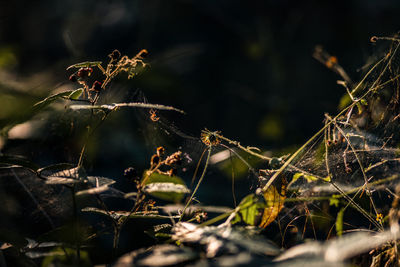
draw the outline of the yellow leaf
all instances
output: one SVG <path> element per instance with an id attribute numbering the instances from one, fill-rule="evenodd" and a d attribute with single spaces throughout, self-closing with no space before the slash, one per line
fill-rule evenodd
<path id="1" fill-rule="evenodd" d="M 278 188 L 273 185 L 270 186 L 264 194 L 264 196 L 266 203 L 266 207 L 263 212 L 262 218 L 259 227 L 265 228 L 267 226 L 272 222 L 275 220 L 279 213 L 282 209 L 284 205 L 284 202 L 286 198 L 286 181 L 284 180 L 281 184 L 280 188 Z M 277 191 L 279 190 L 280 192 Z"/>

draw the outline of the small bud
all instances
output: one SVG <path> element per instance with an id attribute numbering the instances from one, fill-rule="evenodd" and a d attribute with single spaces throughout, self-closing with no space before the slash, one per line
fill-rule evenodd
<path id="1" fill-rule="evenodd" d="M 80 68 L 77 73 L 77 76 L 81 78 L 85 78 L 90 76 L 93 71 L 93 69 L 89 67 L 85 68 Z"/>

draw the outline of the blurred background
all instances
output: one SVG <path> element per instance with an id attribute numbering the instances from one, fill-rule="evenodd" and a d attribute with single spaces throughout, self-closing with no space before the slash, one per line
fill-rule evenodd
<path id="1" fill-rule="evenodd" d="M 100 60 L 107 63 L 107 55 L 116 48 L 130 57 L 142 49 L 148 49 L 150 68 L 129 82 L 123 75 L 115 79 L 102 102 L 142 101 L 146 98 L 148 102 L 169 105 L 185 110 L 187 114 L 183 116 L 166 112 L 160 112 L 168 126 L 172 125 L 186 135 L 199 138 L 201 129 L 221 130 L 224 135 L 245 144 L 277 152 L 299 146 L 322 126 L 323 112 L 336 113 L 339 99 L 345 92 L 343 87 L 336 84 L 339 77 L 312 57 L 315 46 L 320 45 L 335 57 L 353 80 L 357 81 L 362 75 L 364 65 L 370 56 L 377 54 L 380 48 L 370 42 L 371 35 L 390 36 L 397 33 L 400 4 L 397 0 L 375 1 L 230 1 L 151 0 L 141 1 L 123 0 L 118 1 L 90 0 L 82 1 L 1 1 L 0 6 L 0 126 L 5 127 L 33 104 L 51 93 L 78 87 L 67 80 L 71 72 L 64 69 L 75 62 Z M 156 146 L 166 144 L 158 139 L 156 132 L 167 133 L 161 126 L 152 126 L 147 111 L 132 112 L 124 111 L 112 116 L 92 140 L 88 150 L 87 169 L 91 172 L 116 178 L 121 176 L 125 167 L 135 164 L 141 169 L 148 167 L 148 161 Z M 82 145 L 87 114 L 79 113 L 72 115 L 64 109 L 65 103 L 60 105 L 57 113 L 43 113 L 32 122 L 12 129 L 1 140 L 2 153 L 24 156 L 42 166 L 59 162 L 76 162 Z M 184 138 L 183 145 L 190 139 Z"/>

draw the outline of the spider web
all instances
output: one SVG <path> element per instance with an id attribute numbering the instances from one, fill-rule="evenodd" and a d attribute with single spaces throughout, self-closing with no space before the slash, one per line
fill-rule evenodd
<path id="1" fill-rule="evenodd" d="M 323 207 L 323 202 L 337 208 L 353 207 L 356 211 L 351 219 L 354 225 L 346 224 L 346 229 L 368 228 L 372 230 L 383 229 L 384 225 L 379 216 L 388 214 L 391 202 L 394 196 L 394 189 L 399 181 L 400 166 L 399 147 L 400 142 L 399 74 L 400 65 L 399 42 L 395 39 L 382 56 L 372 64 L 360 83 L 348 89 L 347 104 L 337 116 L 325 115 L 325 126 L 302 147 L 286 167 L 281 169 L 277 179 L 284 177 L 289 183 L 288 187 L 289 197 L 294 202 L 285 204 L 286 210 L 281 216 L 281 222 L 291 226 L 301 215 L 293 210 L 299 209 L 308 216 L 312 214 L 324 214 L 334 225 L 336 219 L 331 216 L 332 207 Z M 314 209 L 314 213 L 308 209 Z"/>
<path id="2" fill-rule="evenodd" d="M 280 216 L 280 223 L 290 224 L 299 215 L 299 206 L 304 206 L 300 210 L 304 213 L 310 214 L 323 211 L 322 202 L 327 202 L 336 209 L 351 207 L 361 219 L 352 225 L 348 224 L 347 228 L 359 229 L 360 227 L 375 230 L 383 228 L 383 222 L 378 219 L 380 214 L 387 214 L 394 194 L 394 188 L 398 183 L 400 176 L 400 126 L 399 87 L 400 67 L 399 42 L 394 38 L 382 53 L 369 63 L 365 73 L 360 82 L 354 85 L 348 84 L 347 93 L 341 101 L 342 111 L 336 116 L 325 114 L 325 126 L 302 147 L 294 157 L 285 160 L 290 161 L 285 167 L 280 169 L 276 178 L 280 180 L 284 177 L 288 184 L 286 208 Z M 165 135 L 178 137 L 184 145 L 179 147 L 191 153 L 199 146 L 199 139 L 184 133 L 162 118 L 156 122 L 159 131 L 163 131 Z M 330 214 L 329 207 L 324 212 L 334 225 L 336 219 Z M 234 150 L 236 145 L 224 143 Z M 226 147 L 218 146 L 219 151 L 228 149 Z M 250 168 L 254 168 L 255 164 L 248 164 Z M 340 204 L 331 200 L 338 199 Z M 230 156 L 237 157 L 231 152 Z"/>

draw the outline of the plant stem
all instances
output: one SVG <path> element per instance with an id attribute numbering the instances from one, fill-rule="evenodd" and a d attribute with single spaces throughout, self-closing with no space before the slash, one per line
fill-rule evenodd
<path id="1" fill-rule="evenodd" d="M 212 146 L 209 146 L 208 152 L 205 165 L 202 173 L 201 177 L 200 177 L 195 189 L 194 190 L 191 196 L 185 206 L 182 212 L 182 214 L 179 220 L 179 222 L 181 221 L 184 215 L 187 208 L 191 203 L 205 175 L 208 165 L 211 154 L 212 148 Z"/>

